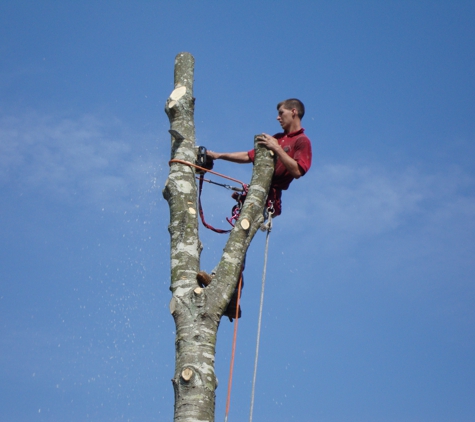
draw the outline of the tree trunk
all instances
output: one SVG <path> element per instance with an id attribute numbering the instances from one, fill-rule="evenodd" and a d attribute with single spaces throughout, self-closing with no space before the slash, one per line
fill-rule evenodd
<path id="1" fill-rule="evenodd" d="M 257 145 L 255 139 L 256 158 L 248 194 L 239 219 L 231 232 L 212 282 L 205 288 L 198 287 L 196 275 L 200 268 L 200 255 L 202 248 L 198 232 L 197 192 L 194 167 L 179 163 L 171 163 L 169 175 L 163 193 L 170 207 L 171 265 L 171 284 L 172 298 L 170 304 L 170 311 L 174 318 L 176 327 L 176 351 L 175 372 L 172 381 L 175 393 L 175 403 L 174 422 L 214 421 L 216 379 L 214 367 L 216 339 L 220 319 L 228 304 L 236 287 L 246 252 L 253 237 L 263 221 L 263 212 L 274 168 L 274 161 L 270 151 Z M 194 115 L 193 81 L 194 59 L 189 53 L 179 53 L 175 60 L 175 87 L 166 103 L 165 109 L 170 121 L 172 138 L 171 147 L 171 158 L 194 163 L 196 159 Z"/>

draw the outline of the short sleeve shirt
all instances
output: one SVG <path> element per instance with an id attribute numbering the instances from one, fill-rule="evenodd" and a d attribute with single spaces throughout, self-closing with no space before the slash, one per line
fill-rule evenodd
<path id="1" fill-rule="evenodd" d="M 298 131 L 286 134 L 284 133 L 279 133 L 274 136 L 278 141 L 280 145 L 287 154 L 296 161 L 303 172 L 304 175 L 311 167 L 312 155 L 311 143 L 309 139 L 304 133 L 304 129 L 303 128 Z M 278 158 L 275 165 L 274 175 L 271 183 L 271 187 L 280 190 L 286 190 L 294 178 L 285 167 L 281 161 Z M 255 154 L 254 150 L 248 151 L 248 155 L 251 161 L 254 162 Z"/>

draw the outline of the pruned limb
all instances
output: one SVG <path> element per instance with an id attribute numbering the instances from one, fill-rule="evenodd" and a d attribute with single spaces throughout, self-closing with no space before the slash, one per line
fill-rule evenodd
<path id="1" fill-rule="evenodd" d="M 257 135 L 254 140 L 256 153 L 252 177 L 247 196 L 239 218 L 231 232 L 225 247 L 223 255 L 217 269 L 212 289 L 208 289 L 210 314 L 217 313 L 221 316 L 226 308 L 237 285 L 247 250 L 255 234 L 260 227 L 264 219 L 263 215 L 274 169 L 274 159 L 269 150 L 258 144 Z"/>
<path id="2" fill-rule="evenodd" d="M 170 221 L 169 230 L 171 237 L 171 291 L 178 296 L 182 296 L 186 291 L 194 286 L 194 276 L 199 268 L 198 225 L 196 207 L 188 204 L 196 204 L 196 187 L 194 169 L 179 163 L 173 163 L 170 168 L 169 176 L 163 193 L 169 204 L 170 210 Z M 194 58 L 188 53 L 179 53 L 175 61 L 175 88 L 167 101 L 165 109 L 169 117 L 172 135 L 171 140 L 171 158 L 194 162 L 195 136 L 194 117 L 193 80 Z M 173 102 L 175 113 L 170 113 L 170 106 Z"/>

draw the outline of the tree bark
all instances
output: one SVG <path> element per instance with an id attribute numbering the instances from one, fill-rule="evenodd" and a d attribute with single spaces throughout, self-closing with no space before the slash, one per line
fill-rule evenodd
<path id="1" fill-rule="evenodd" d="M 216 339 L 220 319 L 228 304 L 236 287 L 247 249 L 256 232 L 264 220 L 263 212 L 274 168 L 274 160 L 269 150 L 258 146 L 255 139 L 256 156 L 251 183 L 240 217 L 230 234 L 214 278 L 207 288 L 198 287 L 196 275 L 200 268 L 200 255 L 202 248 L 198 232 L 197 192 L 194 168 L 180 163 L 171 163 L 169 175 L 163 191 L 164 198 L 168 201 L 170 211 L 171 265 L 171 293 L 170 311 L 176 324 L 176 341 L 175 371 L 172 381 L 175 393 L 174 422 L 195 422 L 214 421 L 216 378 L 214 366 Z M 196 159 L 193 86 L 194 58 L 188 53 L 179 53 L 175 60 L 175 87 L 166 103 L 165 110 L 170 120 L 171 146 L 171 158 L 194 163 Z"/>

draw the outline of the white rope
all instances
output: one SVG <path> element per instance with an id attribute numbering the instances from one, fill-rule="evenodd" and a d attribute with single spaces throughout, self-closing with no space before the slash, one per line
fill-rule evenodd
<path id="1" fill-rule="evenodd" d="M 269 214 L 268 223 L 262 225 L 261 229 L 267 231 L 266 240 L 264 260 L 264 265 L 262 278 L 262 282 L 259 313 L 258 322 L 257 334 L 256 347 L 254 369 L 252 387 L 251 397 L 250 412 L 250 416 L 249 421 L 252 422 L 253 414 L 255 391 L 255 387 L 257 371 L 258 360 L 260 339 L 261 326 L 263 309 L 264 296 L 265 286 L 266 272 L 268 252 L 269 238 L 270 233 L 272 228 L 272 214 L 270 211 Z"/>

